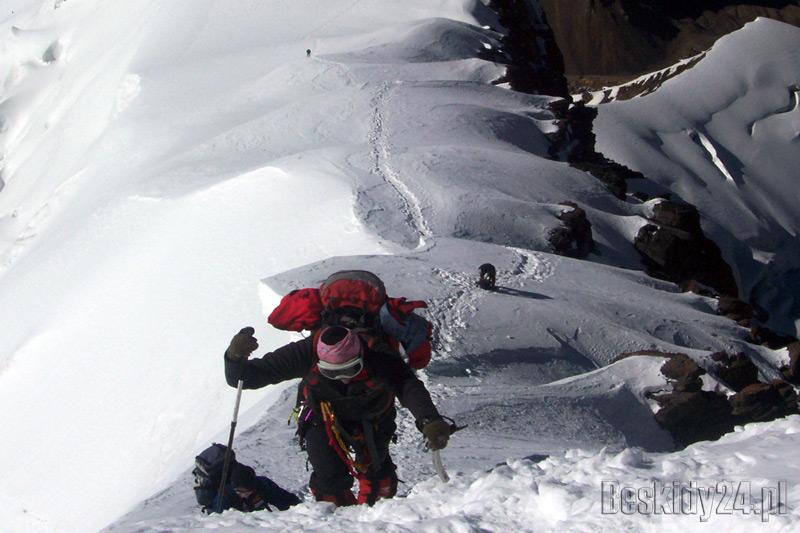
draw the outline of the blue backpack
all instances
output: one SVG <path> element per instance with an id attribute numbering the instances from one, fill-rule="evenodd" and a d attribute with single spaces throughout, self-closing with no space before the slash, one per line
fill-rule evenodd
<path id="1" fill-rule="evenodd" d="M 197 502 L 202 506 L 204 512 L 214 512 L 216 508 L 216 503 L 227 447 L 218 443 L 214 443 L 195 457 L 195 467 L 192 472 L 195 480 L 194 490 Z M 225 493 L 222 502 L 229 502 L 235 499 L 235 495 L 226 482 Z M 228 477 L 236 464 L 235 453 L 231 449 L 231 467 Z M 224 509 L 231 505 L 223 505 Z"/>

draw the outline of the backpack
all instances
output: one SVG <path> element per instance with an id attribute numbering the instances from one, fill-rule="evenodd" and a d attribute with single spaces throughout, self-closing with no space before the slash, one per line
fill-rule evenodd
<path id="1" fill-rule="evenodd" d="M 407 356 L 409 365 L 415 369 L 424 368 L 430 361 L 431 349 L 432 323 L 414 313 L 415 309 L 428 308 L 424 301 L 408 301 L 404 298 L 391 298 L 387 296 L 385 286 L 378 276 L 370 272 L 361 270 L 348 270 L 337 272 L 328 277 L 319 288 L 305 288 L 292 291 L 286 295 L 268 317 L 268 323 L 279 329 L 289 331 L 317 330 L 323 326 L 339 325 L 358 331 L 371 347 L 383 340 L 396 350 L 401 345 Z"/>
<path id="2" fill-rule="evenodd" d="M 214 443 L 195 457 L 195 467 L 192 472 L 195 480 L 194 490 L 197 501 L 205 510 L 214 511 L 220 483 L 227 447 L 218 443 Z M 231 472 L 236 463 L 235 452 L 231 449 Z M 223 497 L 224 502 L 230 498 Z"/>

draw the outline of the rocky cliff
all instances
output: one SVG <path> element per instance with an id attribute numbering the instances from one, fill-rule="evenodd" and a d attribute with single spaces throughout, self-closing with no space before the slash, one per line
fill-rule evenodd
<path id="1" fill-rule="evenodd" d="M 644 73 L 654 71 L 706 50 L 721 36 L 736 30 L 758 17 L 766 17 L 800 26 L 800 6 L 796 0 L 752 0 L 745 3 L 726 0 L 714 0 L 699 2 L 682 0 L 540 0 L 563 57 L 567 76 L 572 87 L 597 87 L 622 83 Z"/>

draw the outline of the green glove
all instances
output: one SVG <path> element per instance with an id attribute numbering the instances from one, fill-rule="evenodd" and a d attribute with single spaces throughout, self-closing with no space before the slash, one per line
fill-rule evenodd
<path id="1" fill-rule="evenodd" d="M 233 337 L 228 348 L 225 353 L 226 358 L 234 362 L 246 360 L 250 355 L 254 351 L 258 348 L 258 343 L 254 336 L 255 329 L 251 327 L 245 327 Z"/>
<path id="2" fill-rule="evenodd" d="M 443 418 L 438 418 L 427 422 L 423 425 L 422 432 L 426 438 L 428 447 L 432 450 L 439 450 L 446 447 L 451 433 L 451 427 Z"/>

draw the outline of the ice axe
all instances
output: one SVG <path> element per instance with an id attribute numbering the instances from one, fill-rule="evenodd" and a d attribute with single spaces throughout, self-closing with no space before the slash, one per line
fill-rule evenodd
<path id="1" fill-rule="evenodd" d="M 445 469 L 441 457 L 440 449 L 431 450 L 431 456 L 433 465 L 436 472 L 442 482 L 447 483 L 450 479 Z M 450 422 L 450 435 L 468 426 L 462 426 L 458 426 L 453 420 L 447 417 L 442 417 Z"/>
<path id="2" fill-rule="evenodd" d="M 240 403 L 243 387 L 244 363 L 241 363 L 237 388 L 237 393 L 227 446 L 225 453 L 221 478 L 217 496 L 217 500 L 215 504 L 216 512 L 221 513 L 223 506 L 223 500 L 226 482 L 231 464 L 232 448 Z"/>
<path id="3" fill-rule="evenodd" d="M 449 476 L 444 468 L 441 457 L 440 450 L 432 450 L 431 453 L 433 466 L 440 479 L 446 484 L 449 480 Z"/>

